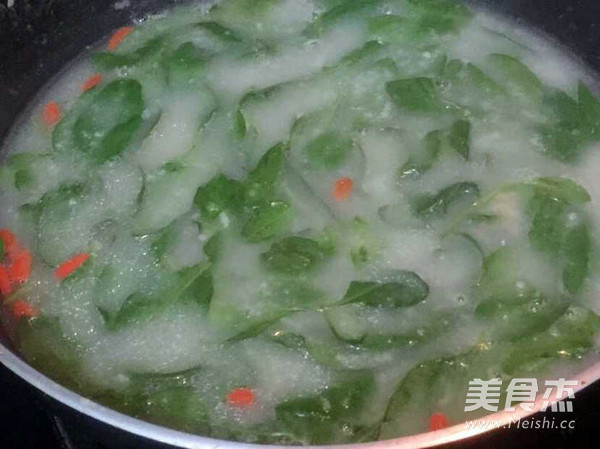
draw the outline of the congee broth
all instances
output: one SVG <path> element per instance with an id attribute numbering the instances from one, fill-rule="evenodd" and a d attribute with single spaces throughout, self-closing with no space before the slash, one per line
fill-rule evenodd
<path id="1" fill-rule="evenodd" d="M 589 75 L 552 44 L 486 12 L 475 12 L 452 0 L 227 0 L 183 6 L 125 27 L 66 69 L 39 97 L 8 140 L 0 173 L 0 282 L 3 324 L 28 362 L 52 378 L 94 400 L 141 419 L 200 435 L 248 442 L 298 444 L 352 443 L 404 436 L 462 422 L 488 412 L 464 412 L 468 382 L 473 379 L 550 378 L 557 373 L 574 375 L 596 351 L 596 333 L 600 326 L 598 243 L 600 183 L 600 104 Z"/>

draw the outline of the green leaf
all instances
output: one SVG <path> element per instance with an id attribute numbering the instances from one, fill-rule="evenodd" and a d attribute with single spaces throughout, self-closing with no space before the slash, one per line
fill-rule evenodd
<path id="1" fill-rule="evenodd" d="M 268 282 L 264 290 L 255 301 L 260 301 L 262 313 L 250 316 L 247 310 L 242 310 L 231 304 L 224 306 L 211 308 L 211 313 L 214 320 L 224 325 L 228 331 L 235 330 L 236 332 L 228 341 L 236 341 L 256 337 L 268 328 L 275 324 L 281 319 L 293 313 L 315 309 L 323 305 L 326 300 L 324 293 L 306 281 L 285 277 Z"/>
<path id="2" fill-rule="evenodd" d="M 177 237 L 176 227 L 174 223 L 171 224 L 163 228 L 157 233 L 152 236 L 151 245 L 151 251 L 156 260 L 160 262 L 163 258 L 169 249 L 174 243 Z"/>
<path id="3" fill-rule="evenodd" d="M 244 189 L 242 183 L 228 178 L 221 174 L 215 177 L 205 185 L 198 188 L 194 199 L 194 203 L 202 213 L 202 217 L 211 220 L 215 219 L 223 212 L 227 210 L 236 211 L 240 209 L 243 202 Z"/>
<path id="4" fill-rule="evenodd" d="M 574 129 L 580 127 L 579 106 L 578 102 L 565 92 L 557 89 L 548 89 L 544 97 L 544 105 L 549 108 L 554 117 L 553 118 L 567 127 Z"/>
<path id="5" fill-rule="evenodd" d="M 523 95 L 537 102 L 541 102 L 544 96 L 543 89 L 543 85 L 539 78 L 524 64 L 514 57 L 503 54 L 492 54 L 487 57 L 486 61 L 498 74 L 503 83 L 506 83 L 509 93 L 513 93 L 516 90 L 518 94 Z"/>
<path id="6" fill-rule="evenodd" d="M 96 148 L 94 144 L 91 145 L 94 159 L 101 163 L 119 156 L 127 147 L 133 136 L 141 126 L 142 122 L 141 116 L 139 117 L 134 117 L 127 122 L 116 125 L 113 129 L 108 132 Z M 80 131 L 80 128 L 75 128 L 76 132 Z"/>
<path id="7" fill-rule="evenodd" d="M 463 84 L 468 88 L 475 88 L 488 95 L 497 95 L 506 93 L 502 87 L 493 79 L 476 65 L 457 59 L 449 60 L 443 71 L 443 77 L 447 79 L 451 84 L 455 84 L 459 83 Z"/>
<path id="8" fill-rule="evenodd" d="M 235 135 L 238 139 L 242 139 L 246 137 L 247 131 L 248 129 L 244 115 L 240 107 L 238 107 L 235 114 L 234 131 Z"/>
<path id="9" fill-rule="evenodd" d="M 502 363 L 503 371 L 512 376 L 520 373 L 539 372 L 551 362 L 563 359 L 578 359 L 594 345 L 594 336 L 600 328 L 600 318 L 592 312 L 572 304 L 567 311 L 548 330 L 532 339 L 525 339 L 511 346 Z"/>
<path id="10" fill-rule="evenodd" d="M 580 136 L 577 133 L 578 131 L 559 125 L 554 126 L 545 126 L 541 127 L 541 132 L 543 144 L 547 154 L 553 158 L 563 162 L 573 162 L 578 156 L 582 147 Z"/>
<path id="11" fill-rule="evenodd" d="M 404 408 L 416 402 L 420 403 L 429 399 L 429 395 L 433 386 L 447 370 L 448 361 L 445 359 L 432 359 L 424 362 L 411 369 L 404 377 L 396 390 L 390 399 L 383 423 L 383 431 L 389 423 L 393 423 L 397 415 L 401 414 Z"/>
<path id="12" fill-rule="evenodd" d="M 472 17 L 473 13 L 463 4 L 455 0 L 408 0 L 409 4 L 418 11 L 443 15 L 459 18 L 461 17 L 466 18 Z"/>
<path id="13" fill-rule="evenodd" d="M 583 224 L 568 230 L 565 237 L 564 250 L 565 264 L 563 274 L 563 283 L 567 291 L 572 294 L 578 293 L 582 288 L 588 276 L 592 243 L 589 229 L 587 225 Z"/>
<path id="14" fill-rule="evenodd" d="M 203 247 L 203 251 L 206 255 L 211 263 L 214 263 L 218 261 L 221 255 L 222 250 L 223 242 L 222 243 L 223 238 L 221 233 L 217 233 L 212 236 L 209 239 Z"/>
<path id="15" fill-rule="evenodd" d="M 370 255 L 369 250 L 364 244 L 358 247 L 351 250 L 351 257 L 353 264 L 357 267 L 363 266 L 368 263 L 371 259 Z"/>
<path id="16" fill-rule="evenodd" d="M 125 67 L 130 67 L 146 61 L 156 55 L 162 50 L 164 43 L 164 36 L 160 36 L 149 40 L 142 46 L 133 52 L 126 54 L 110 52 L 100 52 L 92 55 L 92 64 L 97 68 L 101 70 L 108 70 Z"/>
<path id="17" fill-rule="evenodd" d="M 171 303 L 176 301 L 183 302 L 189 301 L 201 306 L 207 310 L 214 292 L 212 274 L 210 270 L 210 264 L 205 262 L 183 269 L 177 273 L 177 283 L 175 288 L 169 292 Z"/>
<path id="18" fill-rule="evenodd" d="M 125 150 L 131 139 L 141 124 L 141 118 L 144 107 L 141 84 L 135 80 L 125 79 L 120 79 L 109 84 L 95 96 L 91 104 L 79 117 L 76 121 L 73 128 L 73 135 L 75 146 L 78 150 L 89 155 L 99 164 L 118 155 Z"/>
<path id="19" fill-rule="evenodd" d="M 88 190 L 85 185 L 78 183 L 74 184 L 65 184 L 61 185 L 56 189 L 45 194 L 39 201 L 37 205 L 40 214 L 52 214 L 54 220 L 59 221 L 63 221 L 67 219 L 75 208 L 83 199 Z"/>
<path id="20" fill-rule="evenodd" d="M 125 394 L 130 402 L 137 402 L 139 410 L 136 415 L 150 422 L 187 432 L 207 434 L 210 430 L 210 424 L 208 409 L 193 386 L 193 378 L 201 373 L 198 369 L 194 369 L 178 373 L 168 374 L 136 374 L 130 376 L 130 382 Z"/>
<path id="21" fill-rule="evenodd" d="M 393 333 L 386 332 L 379 329 L 374 330 L 368 330 L 360 341 L 352 342 L 356 346 L 366 350 L 382 351 L 395 348 L 410 347 L 414 347 L 419 344 L 427 344 L 442 336 L 456 330 L 461 314 L 465 312 L 461 309 L 452 311 L 433 312 L 429 311 L 427 315 L 408 323 Z"/>
<path id="22" fill-rule="evenodd" d="M 372 306 L 399 307 L 409 307 L 417 304 L 425 300 L 429 293 L 429 288 L 426 282 L 413 272 L 407 271 L 395 271 L 391 277 L 394 281 L 386 282 L 373 282 L 355 281 L 351 282 L 345 295 L 339 304 L 345 304 L 360 303 Z"/>
<path id="23" fill-rule="evenodd" d="M 521 275 L 518 271 L 519 261 L 522 255 L 519 249 L 514 247 L 503 247 L 484 258 L 483 271 L 478 284 L 478 295 L 484 300 L 491 300 L 503 302 L 509 302 L 519 298 L 523 298 L 535 296 L 537 290 L 526 282 L 522 282 Z"/>
<path id="24" fill-rule="evenodd" d="M 68 387 L 80 389 L 83 381 L 79 373 L 81 366 L 81 361 L 79 351 L 75 343 L 66 338 L 63 333 L 58 319 L 42 316 L 34 319 L 20 320 L 17 329 L 17 336 L 19 351 L 30 364 L 56 381 Z"/>
<path id="25" fill-rule="evenodd" d="M 528 338 L 546 330 L 558 319 L 564 314 L 571 302 L 564 298 L 549 298 L 534 290 L 526 295 L 520 295 L 509 301 L 501 301 L 492 299 L 479 303 L 476 309 L 476 316 L 486 321 L 486 326 L 492 337 L 501 340 L 508 340 L 513 341 Z"/>
<path id="26" fill-rule="evenodd" d="M 588 192 L 581 186 L 569 178 L 559 177 L 543 177 L 541 178 L 537 178 L 532 181 L 528 182 L 528 184 L 534 187 L 537 193 L 540 193 L 558 200 L 562 200 L 571 204 L 583 204 L 589 202 L 591 198 Z"/>
<path id="27" fill-rule="evenodd" d="M 236 34 L 233 30 L 229 29 L 214 21 L 209 21 L 207 22 L 200 22 L 195 25 L 197 27 L 207 31 L 214 36 L 223 41 L 231 43 L 238 43 L 242 42 L 241 37 Z"/>
<path id="28" fill-rule="evenodd" d="M 244 239 L 251 243 L 257 243 L 274 237 L 286 229 L 291 220 L 292 212 L 290 205 L 288 203 L 279 201 L 274 201 L 254 209 L 242 229 L 241 234 Z"/>
<path id="29" fill-rule="evenodd" d="M 418 176 L 428 172 L 439 158 L 442 151 L 448 148 L 459 153 L 464 158 L 468 161 L 470 150 L 470 135 L 471 125 L 468 120 L 461 119 L 454 122 L 452 126 L 448 129 L 435 130 L 428 133 L 423 140 L 420 152 L 412 155 L 406 163 L 400 170 L 400 177 L 411 176 Z"/>
<path id="30" fill-rule="evenodd" d="M 276 343 L 289 349 L 300 350 L 306 350 L 306 346 L 304 337 L 290 332 L 280 331 L 279 330 L 268 336 L 269 341 Z"/>
<path id="31" fill-rule="evenodd" d="M 23 190 L 31 187 L 35 185 L 35 178 L 32 171 L 27 169 L 20 169 L 15 172 L 14 177 L 14 183 L 15 187 L 19 190 Z"/>
<path id="32" fill-rule="evenodd" d="M 380 16 L 372 17 L 367 20 L 367 25 L 369 37 L 377 42 L 396 45 L 409 43 L 411 44 L 427 37 L 425 33 L 428 33 L 427 25 L 419 23 L 420 18 L 409 18 L 404 16 L 392 14 L 388 14 Z"/>
<path id="33" fill-rule="evenodd" d="M 595 140 L 600 139 L 600 103 L 586 85 L 580 82 L 578 88 L 578 117 L 581 121 L 581 126 L 585 133 L 590 139 Z"/>
<path id="34" fill-rule="evenodd" d="M 471 11 L 465 6 L 454 0 L 409 0 L 409 4 L 421 14 L 418 22 L 420 28 L 431 32 L 432 31 L 438 34 L 444 34 L 457 31 L 472 17 Z"/>
<path id="35" fill-rule="evenodd" d="M 185 86 L 186 84 L 189 86 L 191 81 L 199 76 L 202 72 L 202 70 L 206 63 L 207 57 L 206 52 L 202 49 L 198 47 L 191 42 L 187 42 L 182 44 L 166 59 L 164 63 L 168 71 L 169 84 L 173 85 L 177 84 Z"/>
<path id="36" fill-rule="evenodd" d="M 341 61 L 341 63 L 350 64 L 350 65 L 362 62 L 380 54 L 380 51 L 386 47 L 385 45 L 380 42 L 375 40 L 368 41 L 362 46 L 346 55 Z"/>
<path id="37" fill-rule="evenodd" d="M 503 247 L 485 258 L 483 266 L 483 272 L 477 288 L 477 294 L 479 301 L 476 310 L 476 316 L 486 322 L 492 336 L 501 340 L 516 340 L 533 335 L 543 331 L 552 325 L 567 309 L 571 301 L 557 294 L 549 296 L 540 291 L 536 287 L 525 280 L 519 270 L 523 265 L 521 252 L 518 248 L 508 247 Z"/>
<path id="38" fill-rule="evenodd" d="M 383 0 L 341 0 L 336 2 L 332 8 L 319 15 L 305 30 L 304 32 L 307 36 L 316 37 L 321 35 L 333 26 L 341 21 L 346 20 L 361 13 L 364 10 L 377 7 Z"/>
<path id="39" fill-rule="evenodd" d="M 50 154 L 39 152 L 20 152 L 8 156 L 8 165 L 14 172 L 14 187 L 21 191 L 33 188 L 40 180 L 39 178 L 45 174 L 52 162 Z"/>
<path id="40" fill-rule="evenodd" d="M 318 241 L 306 238 L 293 236 L 283 239 L 273 244 L 269 250 L 261 255 L 261 261 L 269 270 L 281 273 L 292 274 L 297 274 L 309 271 L 315 268 L 326 258 L 327 254 L 322 248 Z"/>
<path id="41" fill-rule="evenodd" d="M 156 320 L 162 316 L 166 310 L 170 307 L 170 303 L 157 298 L 153 298 L 138 294 L 134 294 L 127 299 L 116 314 L 112 315 L 108 315 L 105 324 L 106 329 L 112 332 L 119 331 L 132 325 Z"/>
<path id="42" fill-rule="evenodd" d="M 462 156 L 465 160 L 469 160 L 470 149 L 471 124 L 468 120 L 460 119 L 453 123 L 449 132 L 449 138 L 450 146 Z"/>
<path id="43" fill-rule="evenodd" d="M 443 130 L 435 130 L 428 133 L 423 140 L 421 147 L 422 151 L 416 155 L 412 155 L 408 161 L 404 164 L 400 170 L 401 177 L 410 176 L 418 176 L 423 174 L 429 170 L 438 159 L 442 149 L 444 136 Z"/>
<path id="44" fill-rule="evenodd" d="M 448 213 L 451 207 L 457 204 L 466 202 L 473 203 L 480 195 L 479 187 L 474 182 L 459 182 L 441 190 L 437 194 L 423 195 L 413 200 L 412 207 L 417 216 L 428 219 L 434 218 L 438 218 Z"/>
<path id="45" fill-rule="evenodd" d="M 547 154 L 556 159 L 568 162 L 575 160 L 579 155 L 582 149 L 591 141 L 597 141 L 600 137 L 600 104 L 585 85 L 580 84 L 577 101 L 562 91 L 556 90 L 549 90 L 544 97 L 544 105 L 550 110 L 552 123 L 539 127 Z"/>
<path id="46" fill-rule="evenodd" d="M 272 200 L 275 193 L 276 184 L 281 173 L 286 152 L 288 148 L 287 143 L 279 143 L 267 151 L 261 159 L 254 170 L 250 172 L 244 184 L 245 196 L 245 200 L 248 205 L 257 205 Z"/>
<path id="47" fill-rule="evenodd" d="M 108 316 L 104 323 L 108 331 L 118 331 L 135 324 L 146 323 L 158 319 L 176 303 L 195 303 L 203 308 L 208 308 L 213 292 L 212 276 L 209 269 L 210 263 L 201 263 L 192 267 L 186 268 L 176 273 L 174 281 L 165 290 L 155 296 L 148 296 L 136 293 L 130 296 L 124 303 L 116 314 Z"/>
<path id="48" fill-rule="evenodd" d="M 0 239 L 0 263 L 3 263 L 5 256 L 4 240 L 2 239 Z"/>
<path id="49" fill-rule="evenodd" d="M 325 132 L 311 141 L 304 147 L 304 151 L 309 161 L 315 169 L 335 169 L 342 165 L 353 146 L 351 139 L 336 132 Z"/>
<path id="50" fill-rule="evenodd" d="M 556 254 L 560 253 L 564 243 L 566 228 L 566 203 L 544 195 L 535 195 L 528 203 L 528 212 L 532 219 L 529 231 L 529 240 L 534 248 L 542 251 L 546 251 Z"/>
<path id="51" fill-rule="evenodd" d="M 440 110 L 441 106 L 438 96 L 438 92 L 433 79 L 425 77 L 417 77 L 419 78 L 401 79 L 387 82 L 385 86 L 388 94 L 396 105 L 405 110 L 412 112 L 431 112 Z"/>
<path id="52" fill-rule="evenodd" d="M 364 370 L 346 374 L 347 378 L 328 388 L 318 395 L 286 400 L 276 406 L 276 412 L 277 420 L 281 422 L 292 436 L 294 442 L 306 445 L 313 444 L 328 444 L 353 441 L 354 432 L 350 429 L 357 427 L 352 420 L 357 420 L 375 389 L 375 380 L 371 371 Z"/>

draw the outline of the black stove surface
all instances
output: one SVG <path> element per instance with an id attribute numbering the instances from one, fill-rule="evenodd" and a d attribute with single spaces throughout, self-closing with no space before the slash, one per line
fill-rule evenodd
<path id="1" fill-rule="evenodd" d="M 83 429 L 75 423 L 67 421 L 51 414 L 36 391 L 0 365 L 0 449 L 121 449 L 117 446 L 107 446 L 94 441 L 93 435 Z M 494 449 L 498 448 L 521 449 L 533 448 L 556 449 L 597 449 L 600 445 L 600 383 L 589 387 L 584 393 L 575 397 L 573 411 L 567 419 L 575 421 L 575 428 L 570 430 L 551 430 L 511 429 L 493 433 L 482 438 L 451 446 L 455 449 Z M 557 415 L 548 412 L 549 421 Z"/>

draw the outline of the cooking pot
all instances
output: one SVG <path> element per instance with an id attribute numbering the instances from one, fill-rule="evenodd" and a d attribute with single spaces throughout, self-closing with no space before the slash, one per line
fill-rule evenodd
<path id="1" fill-rule="evenodd" d="M 119 26 L 182 2 L 175 0 L 6 0 L 0 7 L 0 144 L 7 136 L 10 128 L 38 90 L 63 68 L 74 57 Z M 263 446 L 217 440 L 179 432 L 135 419 L 92 402 L 52 381 L 23 361 L 0 329 L 0 362 L 22 379 L 45 394 L 49 407 L 60 416 L 69 416 L 108 447 L 163 448 L 167 447 L 196 448 L 259 449 Z M 486 8 L 507 16 L 517 22 L 546 34 L 580 59 L 592 71 L 600 71 L 600 2 L 595 0 L 472 0 L 468 2 L 477 8 Z M 345 446 L 349 448 L 376 449 L 423 448 L 468 439 L 485 432 L 485 424 L 471 430 L 462 424 L 447 429 L 387 441 Z M 579 380 L 578 394 L 600 379 L 600 361 L 592 361 L 585 370 L 572 378 Z M 502 412 L 487 416 L 481 421 L 489 422 L 515 420 L 529 416 L 540 410 L 543 401 L 540 397 L 531 413 L 520 409 L 515 412 Z"/>

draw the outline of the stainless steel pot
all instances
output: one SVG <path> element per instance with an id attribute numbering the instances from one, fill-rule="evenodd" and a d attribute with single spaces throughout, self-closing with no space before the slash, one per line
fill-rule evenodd
<path id="1" fill-rule="evenodd" d="M 178 3 L 177 0 L 131 0 L 128 8 L 119 8 L 119 2 L 108 0 L 9 0 L 10 8 L 0 3 L 0 143 L 7 134 L 10 127 L 38 89 L 66 63 L 84 49 L 117 27 L 134 19 Z M 229 449 L 258 448 L 263 446 L 217 440 L 180 432 L 148 423 L 122 414 L 95 403 L 59 385 L 34 369 L 20 358 L 0 328 L 0 362 L 22 379 L 52 399 L 50 404 L 64 413 L 74 414 L 102 439 L 108 442 L 117 441 L 125 447 L 143 447 L 214 448 L 225 447 Z M 475 6 L 492 9 L 548 34 L 583 60 L 592 70 L 600 72 L 600 30 L 600 1 L 591 0 L 470 0 Z M 475 429 L 468 429 L 463 423 L 447 429 L 386 441 L 364 444 L 343 446 L 348 449 L 352 447 L 385 449 L 422 448 L 464 440 L 486 431 L 483 425 Z M 529 416 L 540 410 L 543 400 L 539 398 L 532 411 L 500 412 L 483 418 L 481 422 L 491 422 L 515 420 Z M 600 378 L 600 360 L 572 378 L 579 380 L 578 393 Z"/>

